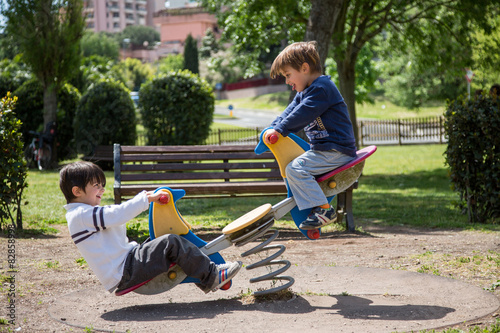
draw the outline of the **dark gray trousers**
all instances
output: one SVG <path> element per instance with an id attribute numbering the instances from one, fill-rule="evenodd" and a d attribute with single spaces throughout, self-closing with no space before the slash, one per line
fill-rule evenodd
<path id="1" fill-rule="evenodd" d="M 130 251 L 126 260 L 122 278 L 117 287 L 118 290 L 126 289 L 153 278 L 160 274 L 168 271 L 172 263 L 176 264 L 185 272 L 187 276 L 199 279 L 200 283 L 196 285 L 203 290 L 212 285 L 217 275 L 216 265 L 192 243 L 180 236 L 173 234 L 167 234 L 155 239 L 136 246 Z"/>

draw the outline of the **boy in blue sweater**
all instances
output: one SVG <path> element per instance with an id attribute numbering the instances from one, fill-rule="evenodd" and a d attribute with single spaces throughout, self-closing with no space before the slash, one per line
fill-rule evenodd
<path id="1" fill-rule="evenodd" d="M 272 129 L 266 131 L 264 139 L 266 143 L 270 143 L 269 138 L 278 133 L 286 137 L 289 133 L 293 133 L 303 129 L 310 142 L 311 149 L 290 162 L 286 169 L 288 185 L 300 210 L 313 208 L 307 219 L 300 224 L 299 228 L 307 230 L 320 228 L 325 225 L 336 222 L 336 214 L 314 177 L 323 174 L 347 163 L 356 157 L 356 150 L 354 134 L 346 103 L 335 85 L 328 76 L 322 75 L 322 68 L 315 42 L 299 42 L 290 45 L 283 50 L 273 62 L 270 75 L 273 79 L 280 75 L 284 76 L 287 84 L 297 91 L 295 98 L 281 114 L 271 123 Z"/>

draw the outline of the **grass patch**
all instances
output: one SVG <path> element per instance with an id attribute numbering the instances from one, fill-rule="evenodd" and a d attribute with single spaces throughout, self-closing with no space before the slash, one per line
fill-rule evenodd
<path id="1" fill-rule="evenodd" d="M 259 96 L 249 97 L 227 100 L 216 100 L 215 104 L 218 106 L 222 106 L 228 108 L 229 105 L 231 105 L 235 108 L 256 109 L 263 110 L 267 110 L 271 111 L 280 112 L 284 110 L 288 104 L 288 101 L 290 94 L 289 90 L 284 92 L 279 92 L 261 95 Z"/>
<path id="2" fill-rule="evenodd" d="M 221 129 L 222 130 L 229 130 L 227 129 L 235 130 L 235 129 L 239 130 L 243 130 L 248 129 L 248 128 L 237 126 L 234 125 L 221 123 L 213 122 L 211 125 L 210 130 L 212 131 Z M 228 118 L 232 118 L 228 116 L 220 116 L 220 118 L 217 114 L 217 116 L 214 116 L 214 120 L 219 119 Z"/>
<path id="3" fill-rule="evenodd" d="M 499 225 L 469 224 L 466 215 L 461 214 L 455 203 L 459 196 L 451 190 L 447 169 L 444 164 L 445 145 L 418 145 L 416 146 L 381 146 L 374 155 L 367 160 L 363 174 L 360 180 L 358 189 L 354 191 L 354 215 L 357 222 L 382 223 L 388 225 L 401 225 L 415 227 L 438 228 L 465 228 L 496 231 L 500 230 Z M 55 231 L 50 225 L 65 223 L 65 200 L 58 187 L 59 171 L 46 171 L 30 170 L 28 174 L 28 186 L 25 198 L 28 204 L 23 207 L 24 226 L 32 232 L 43 234 L 49 234 Z M 265 203 L 277 203 L 285 197 L 254 197 L 248 198 L 198 199 L 178 201 L 178 209 L 186 220 L 202 231 L 219 231 L 225 226 L 244 214 Z M 148 224 L 147 210 L 129 223 L 129 229 L 137 239 L 147 236 Z M 105 171 L 107 182 L 102 202 L 103 205 L 113 204 L 113 172 Z M 288 213 L 284 218 L 277 222 L 278 226 L 294 227 Z"/>
<path id="4" fill-rule="evenodd" d="M 412 110 L 394 104 L 381 96 L 374 97 L 375 103 L 373 104 L 366 103 L 362 104 L 356 104 L 356 114 L 357 118 L 382 119 L 414 118 L 417 117 L 430 117 L 443 115 L 445 108 L 445 102 L 430 102 L 418 109 Z"/>
<path id="5" fill-rule="evenodd" d="M 431 102 L 418 109 L 412 110 L 393 104 L 382 96 L 376 96 L 374 98 L 375 104 L 366 103 L 362 104 L 356 104 L 356 112 L 357 118 L 384 119 L 408 118 L 421 117 L 438 116 L 443 114 L 445 110 L 445 102 Z M 227 108 L 230 104 L 237 108 L 253 109 L 273 111 L 277 113 L 282 112 L 288 104 L 288 100 L 290 92 L 286 91 L 262 95 L 253 97 L 249 97 L 227 100 L 217 100 L 216 105 L 225 107 Z"/>

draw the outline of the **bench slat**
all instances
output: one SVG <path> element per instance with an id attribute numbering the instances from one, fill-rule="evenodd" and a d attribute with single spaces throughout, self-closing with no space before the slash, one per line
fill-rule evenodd
<path id="1" fill-rule="evenodd" d="M 227 163 L 171 163 L 140 164 L 123 164 L 121 168 L 121 172 L 133 172 L 156 171 L 183 171 L 206 170 L 237 170 L 248 169 L 246 170 L 257 169 L 262 170 L 262 172 L 267 171 L 264 169 L 279 169 L 278 163 L 274 161 L 269 161 L 267 162 L 263 162 Z"/>
<path id="2" fill-rule="evenodd" d="M 122 182 L 129 181 L 153 181 L 176 180 L 218 180 L 241 179 L 267 179 L 271 178 L 276 179 L 282 179 L 279 171 L 273 172 L 222 172 L 192 172 L 186 173 L 182 172 L 176 173 L 158 173 L 122 174 L 121 177 L 122 187 L 124 186 Z"/>
<path id="3" fill-rule="evenodd" d="M 167 184 L 164 185 L 174 189 L 185 189 L 187 198 L 191 195 L 210 194 L 217 194 L 221 193 L 228 194 L 268 193 L 285 194 L 286 192 L 286 186 L 283 181 L 279 182 L 263 181 L 255 181 L 251 182 L 225 182 L 215 183 Z M 120 191 L 122 196 L 132 196 L 144 190 L 151 191 L 163 185 L 159 184 L 132 185 L 128 184 L 129 185 L 122 185 Z"/>
<path id="4" fill-rule="evenodd" d="M 193 154 L 181 153 L 169 153 L 147 154 L 125 154 L 121 155 L 121 159 L 122 163 L 127 162 L 146 162 L 151 161 L 158 162 L 181 161 L 202 161 L 211 160 L 209 161 L 218 160 L 224 161 L 235 160 L 255 160 L 257 155 L 253 152 L 243 152 L 225 153 L 221 152 L 215 153 L 197 153 Z M 265 159 L 266 157 L 257 156 L 261 159 Z"/>
<path id="5" fill-rule="evenodd" d="M 191 146 L 179 145 L 177 146 L 120 146 L 122 154 L 128 154 L 135 153 L 139 154 L 150 153 L 183 153 L 187 152 L 194 153 L 219 152 L 229 153 L 234 152 L 253 152 L 255 147 L 251 145 L 230 145 L 218 146 L 214 145 L 210 146 L 204 145 L 195 145 Z"/>

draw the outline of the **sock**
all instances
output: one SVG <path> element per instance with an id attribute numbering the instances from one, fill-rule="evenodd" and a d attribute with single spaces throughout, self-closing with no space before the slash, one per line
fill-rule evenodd
<path id="1" fill-rule="evenodd" d="M 329 209 L 330 208 L 330 204 L 328 203 L 320 206 L 318 207 L 325 209 Z"/>

